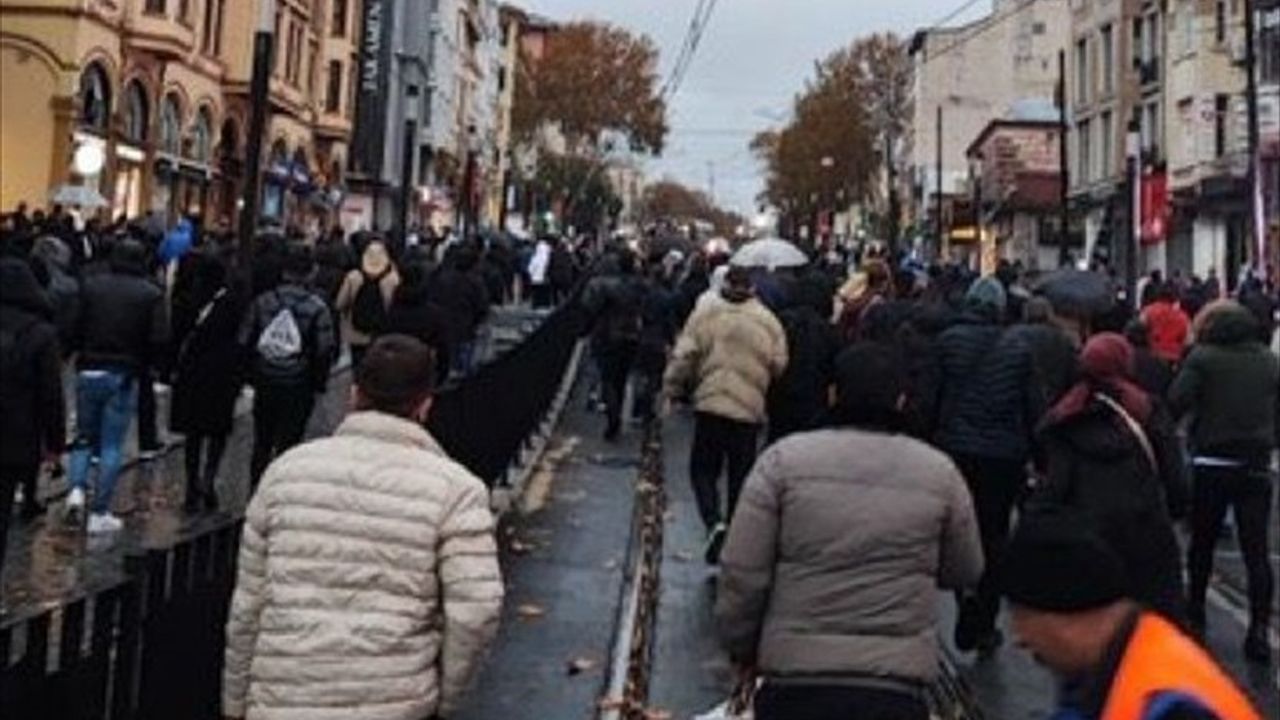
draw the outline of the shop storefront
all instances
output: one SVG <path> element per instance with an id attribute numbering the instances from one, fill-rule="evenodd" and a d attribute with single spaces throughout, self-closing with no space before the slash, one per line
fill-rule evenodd
<path id="1" fill-rule="evenodd" d="M 122 135 L 115 145 L 114 154 L 115 175 L 111 198 L 113 213 L 132 219 L 141 215 L 144 210 L 144 179 L 146 164 L 146 146 L 150 124 L 150 102 L 141 84 L 135 80 L 127 85 L 124 95 L 124 118 Z"/>

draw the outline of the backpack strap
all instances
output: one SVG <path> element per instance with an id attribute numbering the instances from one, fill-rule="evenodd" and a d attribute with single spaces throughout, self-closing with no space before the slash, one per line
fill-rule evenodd
<path id="1" fill-rule="evenodd" d="M 1141 447 L 1154 473 L 1158 476 L 1160 475 L 1160 466 L 1153 446 L 1147 434 L 1139 423 L 1121 404 L 1105 394 L 1098 392 L 1093 396 L 1116 413 Z"/>

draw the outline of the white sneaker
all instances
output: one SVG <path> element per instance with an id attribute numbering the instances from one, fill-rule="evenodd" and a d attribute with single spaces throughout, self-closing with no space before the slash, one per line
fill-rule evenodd
<path id="1" fill-rule="evenodd" d="M 90 516 L 87 529 L 90 534 L 102 534 L 118 532 L 122 529 L 123 523 L 120 519 L 109 513 L 96 513 Z"/>
<path id="2" fill-rule="evenodd" d="M 65 503 L 65 517 L 68 522 L 74 524 L 78 524 L 83 517 L 85 502 L 85 493 L 83 489 L 77 487 L 71 489 L 67 496 Z"/>

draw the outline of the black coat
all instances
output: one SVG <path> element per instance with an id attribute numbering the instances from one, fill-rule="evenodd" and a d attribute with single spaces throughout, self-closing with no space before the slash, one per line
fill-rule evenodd
<path id="1" fill-rule="evenodd" d="M 813 308 L 800 305 L 783 311 L 777 316 L 787 335 L 788 363 L 783 375 L 770 387 L 767 402 L 770 441 L 775 441 L 792 433 L 813 429 L 819 426 L 827 409 L 829 387 L 833 379 L 835 360 L 839 347 L 839 337 L 834 327 Z"/>
<path id="2" fill-rule="evenodd" d="M 427 298 L 445 312 L 450 330 L 449 344 L 453 346 L 471 341 L 489 313 L 489 297 L 483 281 L 476 273 L 460 271 L 447 265 L 435 273 L 428 285 Z"/>
<path id="3" fill-rule="evenodd" d="M 108 369 L 134 373 L 162 361 L 168 338 L 168 328 L 163 293 L 157 285 L 142 276 L 113 271 L 88 277 L 82 282 L 80 322 L 77 335 L 79 352 L 78 367 L 82 369 Z"/>
<path id="4" fill-rule="evenodd" d="M 245 302 L 235 294 L 227 291 L 213 299 L 202 321 L 200 316 L 206 305 L 195 308 L 193 312 L 175 307 L 175 315 L 191 318 L 181 327 L 176 327 L 175 339 L 177 346 L 173 377 L 173 393 L 170 409 L 170 429 L 177 433 L 200 435 L 223 435 L 232 431 L 235 406 L 245 375 L 243 348 L 239 345 L 237 335 L 245 310 Z"/>
<path id="5" fill-rule="evenodd" d="M 62 452 L 66 433 L 61 361 L 56 329 L 52 321 L 52 308 L 26 263 L 15 258 L 2 258 L 0 262 L 0 356 L 3 360 L 0 380 L 0 465 L 36 465 L 46 452 Z"/>
<path id="6" fill-rule="evenodd" d="M 389 309 L 386 324 L 386 332 L 408 335 L 421 341 L 434 351 L 438 383 L 448 378 L 453 347 L 450 341 L 451 334 L 448 315 L 444 309 L 429 301 L 425 288 L 413 289 L 400 286 Z"/>
<path id="7" fill-rule="evenodd" d="M 1036 403 L 1039 394 L 1033 391 L 1033 363 L 1030 349 L 1018 335 L 1006 335 L 1004 329 L 991 318 L 971 313 L 962 316 L 958 323 L 942 333 L 936 341 L 933 361 L 937 367 L 932 374 L 939 384 L 936 407 L 936 444 L 948 453 L 1019 462 L 1029 459 L 1034 427 L 1044 409 Z"/>
<path id="8" fill-rule="evenodd" d="M 1172 420 L 1158 404 L 1143 428 L 1155 456 L 1158 471 L 1132 431 L 1115 411 L 1095 398 L 1079 415 L 1044 426 L 1040 434 L 1048 460 L 1047 471 L 1029 501 L 1029 505 L 1067 506 L 1088 516 L 1124 561 L 1131 584 L 1132 597 L 1178 619 L 1182 613 L 1182 580 L 1180 556 L 1171 518 L 1183 516 L 1188 498 L 1185 466 Z"/>

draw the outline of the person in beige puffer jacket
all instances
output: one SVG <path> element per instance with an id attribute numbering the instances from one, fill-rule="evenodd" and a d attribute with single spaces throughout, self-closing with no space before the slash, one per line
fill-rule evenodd
<path id="1" fill-rule="evenodd" d="M 680 335 L 664 378 L 667 402 L 691 398 L 696 412 L 694 439 L 690 460 L 690 474 L 700 515 L 708 531 L 705 556 L 708 563 L 715 564 L 727 530 L 726 518 L 731 518 L 744 481 L 756 457 L 759 430 L 766 418 L 766 398 L 770 385 L 785 371 L 789 359 L 784 329 L 772 312 L 755 298 L 748 269 L 733 266 L 727 273 L 722 291 L 723 302 L 712 303 L 695 311 Z M 718 484 L 722 469 L 727 465 L 727 511 L 722 514 Z"/>
<path id="2" fill-rule="evenodd" d="M 249 720 L 415 720 L 451 714 L 496 632 L 503 593 L 487 491 L 479 479 L 448 458 L 422 426 L 429 408 L 434 366 L 427 346 L 404 335 L 387 335 L 375 342 L 357 372 L 353 411 L 332 436 L 291 449 L 270 466 L 248 508 L 243 533 L 237 582 L 228 621 L 223 694 L 224 716 Z"/>

